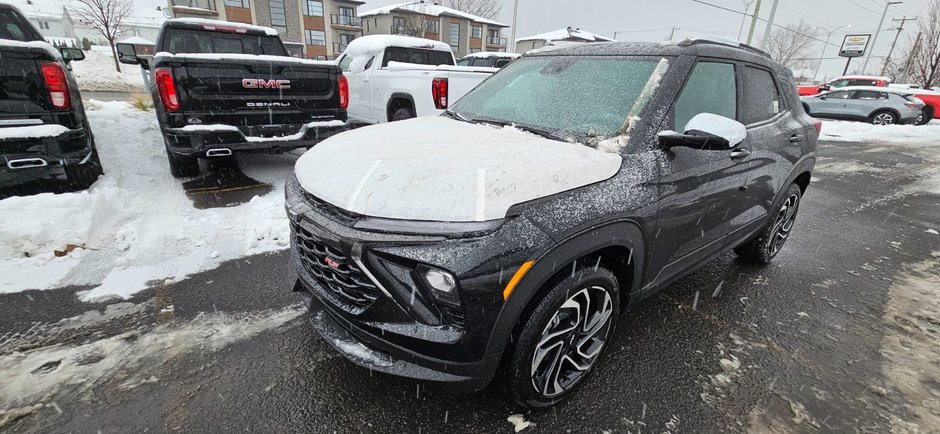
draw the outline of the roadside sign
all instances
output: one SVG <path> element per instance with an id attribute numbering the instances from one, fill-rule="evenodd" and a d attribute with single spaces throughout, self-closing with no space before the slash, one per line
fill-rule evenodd
<path id="1" fill-rule="evenodd" d="M 839 54 L 840 57 L 860 57 L 864 55 L 871 38 L 871 34 L 861 34 L 857 35 L 846 35 Z"/>

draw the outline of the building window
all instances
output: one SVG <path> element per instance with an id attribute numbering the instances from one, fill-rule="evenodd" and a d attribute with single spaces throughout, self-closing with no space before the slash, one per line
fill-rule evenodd
<path id="1" fill-rule="evenodd" d="M 269 8 L 271 16 L 271 27 L 280 32 L 285 33 L 287 32 L 286 17 L 284 2 L 284 0 L 270 0 L 269 4 Z"/>
<path id="2" fill-rule="evenodd" d="M 323 15 L 323 5 L 322 1 L 316 0 L 304 0 L 304 15 L 322 17 Z"/>
<path id="3" fill-rule="evenodd" d="M 326 44 L 325 32 L 321 30 L 306 30 L 307 44 L 314 45 L 325 46 Z"/>
<path id="4" fill-rule="evenodd" d="M 249 8 L 250 6 L 249 0 L 224 0 L 224 5 L 230 7 Z"/>
<path id="5" fill-rule="evenodd" d="M 460 27 L 459 23 L 450 23 L 450 38 L 449 44 L 453 49 L 458 50 L 460 45 L 459 43 L 460 39 Z"/>
<path id="6" fill-rule="evenodd" d="M 49 22 L 45 21 L 38 21 L 40 29 L 46 30 L 50 29 Z"/>
<path id="7" fill-rule="evenodd" d="M 338 11 L 340 16 L 346 16 L 351 17 L 355 16 L 353 8 L 347 7 L 338 7 Z"/>
<path id="8" fill-rule="evenodd" d="M 440 20 L 429 20 L 425 22 L 425 33 L 429 33 L 440 34 Z"/>
<path id="9" fill-rule="evenodd" d="M 348 45 L 350 42 L 356 38 L 356 34 L 346 34 L 344 33 L 339 35 L 340 42 L 344 45 Z"/>
<path id="10" fill-rule="evenodd" d="M 482 26 L 471 26 L 471 38 L 482 39 Z"/>

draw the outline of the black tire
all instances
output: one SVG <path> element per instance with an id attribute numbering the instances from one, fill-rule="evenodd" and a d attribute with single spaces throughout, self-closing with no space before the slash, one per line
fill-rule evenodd
<path id="1" fill-rule="evenodd" d="M 931 107 L 925 107 L 922 112 L 921 116 L 919 117 L 915 123 L 917 125 L 925 125 L 930 122 L 933 118 L 933 111 Z"/>
<path id="2" fill-rule="evenodd" d="M 104 172 L 96 149 L 92 147 L 92 154 L 88 161 L 84 164 L 65 167 L 66 180 L 69 191 L 80 191 L 90 188 Z"/>
<path id="3" fill-rule="evenodd" d="M 197 157 L 177 155 L 167 150 L 167 154 L 171 175 L 177 178 L 192 177 L 199 175 L 200 171 L 199 165 Z"/>
<path id="4" fill-rule="evenodd" d="M 792 232 L 797 215 L 802 194 L 800 187 L 794 183 L 789 186 L 779 202 L 771 209 L 778 210 L 770 216 L 767 224 L 756 237 L 734 248 L 734 252 L 744 260 L 760 264 L 768 264 L 777 255 Z"/>
<path id="5" fill-rule="evenodd" d="M 416 117 L 414 112 L 411 108 L 407 107 L 401 107 L 396 109 L 391 118 L 391 122 L 404 120 L 409 119 Z"/>
<path id="6" fill-rule="evenodd" d="M 619 313 L 619 289 L 616 278 L 609 270 L 591 265 L 584 267 L 557 283 L 535 301 L 536 305 L 529 315 L 523 318 L 514 334 L 514 343 L 504 356 L 509 358 L 504 363 L 504 385 L 512 399 L 521 406 L 528 408 L 544 408 L 555 404 L 571 394 L 588 376 L 603 355 L 603 351 L 614 327 Z M 610 304 L 600 303 L 602 311 L 610 308 L 608 316 L 599 313 L 575 322 L 568 334 L 552 337 L 557 340 L 542 345 L 556 348 L 558 353 L 543 351 L 538 363 L 535 358 L 537 346 L 542 340 L 543 334 L 548 333 L 550 337 L 555 332 L 548 327 L 563 327 L 571 322 L 570 313 L 583 310 L 563 309 L 564 305 L 579 298 L 583 293 L 595 300 L 601 300 L 609 297 Z M 547 381 L 555 371 L 554 366 L 573 368 L 572 363 L 587 364 L 587 369 L 574 371 L 577 378 L 563 377 L 564 389 L 561 393 L 544 393 L 549 385 Z M 578 324 L 590 325 L 589 332 L 578 332 Z M 541 392 L 537 389 L 536 382 L 546 385 Z M 585 353 L 594 354 L 590 358 L 581 356 Z M 565 318 L 554 323 L 555 317 Z M 582 338 L 580 345 L 572 344 Z M 598 336 L 602 336 L 599 341 L 594 339 Z M 548 371 L 540 370 L 544 366 Z"/>
<path id="7" fill-rule="evenodd" d="M 893 112 L 886 110 L 882 110 L 872 114 L 868 120 L 870 124 L 877 125 L 890 125 L 897 124 L 899 120 L 897 115 Z"/>

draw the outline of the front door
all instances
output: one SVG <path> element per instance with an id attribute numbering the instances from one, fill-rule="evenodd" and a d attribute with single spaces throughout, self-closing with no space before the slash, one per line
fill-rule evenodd
<path id="1" fill-rule="evenodd" d="M 817 101 L 811 108 L 812 113 L 815 115 L 823 115 L 835 117 L 845 117 L 846 102 L 854 91 L 835 91 L 824 95 L 816 97 Z"/>
<path id="2" fill-rule="evenodd" d="M 741 188 L 745 182 L 747 156 L 733 158 L 731 149 L 713 150 L 676 147 L 666 150 L 661 170 L 660 201 L 658 224 L 653 242 L 654 254 L 649 257 L 658 264 L 650 264 L 650 269 L 662 269 L 661 273 L 652 280 L 657 284 L 693 267 L 721 249 L 723 240 L 728 231 L 728 218 L 734 202 L 741 198 Z M 683 131 L 685 124 L 697 114 L 710 113 L 737 120 L 738 107 L 737 80 L 734 63 L 720 60 L 701 60 L 695 65 L 674 105 L 665 129 Z"/>

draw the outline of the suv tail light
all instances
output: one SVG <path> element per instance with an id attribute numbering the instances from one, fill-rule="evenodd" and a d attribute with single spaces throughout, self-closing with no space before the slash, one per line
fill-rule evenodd
<path id="1" fill-rule="evenodd" d="M 434 78 L 432 82 L 432 93 L 436 109 L 444 110 L 448 108 L 448 78 Z"/>
<path id="2" fill-rule="evenodd" d="M 168 68 L 156 68 L 154 73 L 159 95 L 166 111 L 169 112 L 178 112 L 180 108 L 179 98 L 176 90 L 172 74 Z"/>
<path id="3" fill-rule="evenodd" d="M 815 121 L 814 126 L 818 134 L 821 134 L 822 126 L 822 121 L 817 121 L 819 120 Z"/>
<path id="4" fill-rule="evenodd" d="M 341 109 L 347 109 L 349 104 L 349 93 L 348 80 L 344 75 L 340 75 L 339 78 L 338 88 L 339 94 L 339 104 Z"/>
<path id="5" fill-rule="evenodd" d="M 58 62 L 44 61 L 40 64 L 46 87 L 48 89 L 50 101 L 54 109 L 61 110 L 66 110 L 71 108 L 70 94 L 67 80 L 64 68 Z"/>

